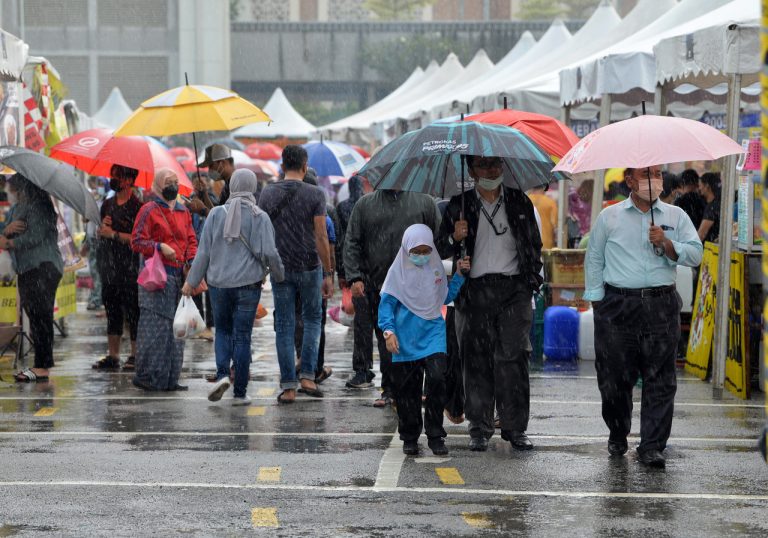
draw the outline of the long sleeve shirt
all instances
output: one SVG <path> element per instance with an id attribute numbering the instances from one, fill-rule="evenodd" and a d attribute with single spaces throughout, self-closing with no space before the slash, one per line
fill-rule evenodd
<path id="1" fill-rule="evenodd" d="M 392 295 L 382 292 L 378 313 L 378 323 L 382 331 L 392 331 L 397 336 L 400 354 L 393 354 L 392 361 L 397 362 L 403 362 L 419 360 L 437 353 L 446 353 L 446 324 L 442 317 L 431 320 L 424 319 L 414 314 Z M 443 304 L 449 304 L 456 298 L 465 280 L 461 274 L 454 274 L 448 286 L 448 294 Z"/>
<path id="2" fill-rule="evenodd" d="M 49 201 L 38 200 L 31 203 L 21 203 L 14 205 L 11 211 L 7 216 L 7 224 L 16 220 L 24 221 L 27 225 L 26 231 L 12 237 L 13 249 L 9 250 L 15 270 L 19 275 L 36 268 L 45 263 L 50 261 L 59 272 L 63 272 L 64 264 L 58 245 L 57 221 L 56 214 Z"/>
<path id="3" fill-rule="evenodd" d="M 657 256 L 649 239 L 649 229 L 651 224 L 650 211 L 645 213 L 638 209 L 630 197 L 622 202 L 604 209 L 599 215 L 590 235 L 585 261 L 585 300 L 600 301 L 604 296 L 604 285 L 608 284 L 616 287 L 636 289 L 672 285 L 676 282 L 676 265 L 695 267 L 701 263 L 703 247 L 696 230 L 687 214 L 680 208 L 656 200 L 652 209 L 656 225 L 661 226 L 667 239 L 671 241 L 678 258 L 676 262 L 666 256 Z"/>
<path id="4" fill-rule="evenodd" d="M 155 251 L 162 242 L 168 245 L 176 252 L 176 261 L 172 262 L 164 259 L 163 263 L 168 267 L 177 268 L 183 267 L 185 263 L 193 260 L 197 251 L 197 241 L 189 211 L 176 201 L 173 208 L 157 197 L 143 205 L 137 216 L 132 235 L 131 249 L 141 254 L 147 259 L 153 256 Z"/>

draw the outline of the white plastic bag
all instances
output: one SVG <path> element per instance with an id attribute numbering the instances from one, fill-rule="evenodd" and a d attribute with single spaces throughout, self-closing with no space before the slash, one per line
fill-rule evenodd
<path id="1" fill-rule="evenodd" d="M 191 297 L 182 296 L 176 311 L 173 324 L 173 332 L 175 337 L 180 339 L 193 337 L 205 329 L 205 323 Z"/>
<path id="2" fill-rule="evenodd" d="M 15 272 L 13 266 L 12 260 L 10 254 L 7 250 L 2 250 L 4 251 L 0 251 L 0 280 L 5 282 L 13 280 L 15 276 Z"/>

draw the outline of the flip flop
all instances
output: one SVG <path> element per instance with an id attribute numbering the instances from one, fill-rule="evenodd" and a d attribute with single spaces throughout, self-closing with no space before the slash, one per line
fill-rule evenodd
<path id="1" fill-rule="evenodd" d="M 17 382 L 43 382 L 49 380 L 48 376 L 39 376 L 35 374 L 30 368 L 18 372 L 13 376 Z"/>
<path id="2" fill-rule="evenodd" d="M 333 373 L 333 371 L 331 367 L 323 367 L 322 371 L 320 373 L 315 379 L 315 383 L 318 384 L 322 383 L 324 381 L 330 377 Z"/>
<path id="3" fill-rule="evenodd" d="M 303 387 L 296 390 L 300 393 L 302 393 L 312 397 L 318 398 L 322 398 L 324 395 L 322 391 L 321 391 L 317 388 L 312 389 L 310 388 L 303 388 Z"/>
<path id="4" fill-rule="evenodd" d="M 295 398 L 293 399 L 283 399 L 282 397 L 285 393 L 287 391 L 283 390 L 277 397 L 277 400 L 279 404 L 292 404 L 295 402 Z"/>
<path id="5" fill-rule="evenodd" d="M 391 397 L 387 396 L 385 397 L 379 398 L 374 401 L 373 406 L 377 408 L 384 408 L 388 406 L 393 405 L 393 400 Z"/>

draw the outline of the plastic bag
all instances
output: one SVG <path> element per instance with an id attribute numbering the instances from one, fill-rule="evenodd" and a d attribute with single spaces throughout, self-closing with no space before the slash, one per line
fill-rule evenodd
<path id="1" fill-rule="evenodd" d="M 157 249 L 151 259 L 146 260 L 145 265 L 138 277 L 137 283 L 148 291 L 157 291 L 165 288 L 167 280 L 167 274 L 159 251 Z"/>
<path id="2" fill-rule="evenodd" d="M 0 280 L 5 282 L 13 280 L 15 276 L 15 272 L 10 254 L 7 250 L 2 250 L 4 251 L 0 251 Z"/>
<path id="3" fill-rule="evenodd" d="M 352 293 L 351 288 L 347 287 L 342 288 L 342 309 L 346 314 L 350 315 L 354 315 L 355 311 L 352 299 Z"/>
<path id="4" fill-rule="evenodd" d="M 173 332 L 175 337 L 180 339 L 185 338 L 191 338 L 201 332 L 206 328 L 205 323 L 191 297 L 182 296 L 176 311 L 173 324 Z"/>

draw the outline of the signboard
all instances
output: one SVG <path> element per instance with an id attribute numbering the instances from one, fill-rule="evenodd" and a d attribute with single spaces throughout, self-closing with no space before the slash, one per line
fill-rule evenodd
<path id="1" fill-rule="evenodd" d="M 54 319 L 60 319 L 68 315 L 76 313 L 76 280 L 74 271 L 65 271 L 56 292 L 56 299 L 54 307 Z M 0 323 L 13 324 L 17 324 L 17 290 L 15 279 L 9 282 L 0 282 Z"/>
<path id="2" fill-rule="evenodd" d="M 693 309 L 685 366 L 687 372 L 703 380 L 707 377 L 712 346 L 712 338 L 714 330 L 715 294 L 715 287 L 717 279 L 718 249 L 717 245 L 707 242 L 704 247 L 702 262 L 699 271 L 699 275 Z"/>

